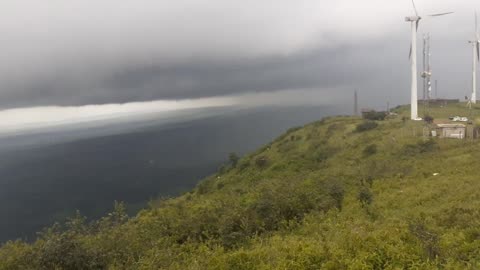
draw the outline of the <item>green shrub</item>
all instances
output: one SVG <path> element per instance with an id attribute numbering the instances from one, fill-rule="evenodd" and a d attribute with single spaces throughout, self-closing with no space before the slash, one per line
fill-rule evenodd
<path id="1" fill-rule="evenodd" d="M 326 137 L 328 138 L 332 136 L 336 131 L 341 131 L 345 130 L 345 125 L 340 123 L 334 123 L 330 125 L 329 125 L 326 132 Z"/>
<path id="2" fill-rule="evenodd" d="M 334 183 L 330 185 L 329 190 L 329 195 L 334 199 L 336 206 L 339 210 L 342 210 L 342 207 L 345 194 L 345 190 L 344 190 L 343 186 L 337 183 Z"/>
<path id="3" fill-rule="evenodd" d="M 322 145 L 313 153 L 313 157 L 315 161 L 320 163 L 324 162 L 328 159 L 334 156 L 338 151 L 338 149 L 336 148 Z"/>
<path id="4" fill-rule="evenodd" d="M 357 197 L 363 207 L 365 207 L 369 205 L 373 202 L 373 195 L 368 187 L 361 187 L 360 189 Z"/>
<path id="5" fill-rule="evenodd" d="M 446 211 L 441 213 L 437 219 L 437 222 L 442 226 L 449 228 L 465 229 L 469 228 L 476 227 L 476 223 L 480 218 L 480 209 L 470 208 L 458 207 L 454 207 Z"/>
<path id="6" fill-rule="evenodd" d="M 32 256 L 36 262 L 38 269 L 70 269 L 74 270 L 76 269 L 80 270 L 87 269 L 105 269 L 106 264 L 102 259 L 101 254 L 97 253 L 93 250 L 86 249 L 75 237 L 71 232 L 68 231 L 63 233 L 50 233 L 42 235 L 42 240 L 34 249 Z"/>
<path id="7" fill-rule="evenodd" d="M 403 154 L 409 156 L 410 156 L 423 153 L 431 152 L 439 149 L 438 143 L 434 140 L 430 139 L 425 141 L 420 141 L 415 144 L 408 144 L 403 147 Z"/>
<path id="8" fill-rule="evenodd" d="M 229 167 L 225 164 L 224 164 L 220 165 L 220 166 L 217 171 L 218 171 L 219 174 L 225 174 L 229 169 Z"/>
<path id="9" fill-rule="evenodd" d="M 212 185 L 212 179 L 206 179 L 204 180 L 203 180 L 198 183 L 196 188 L 198 193 L 201 194 L 205 194 L 210 192 L 213 190 Z"/>
<path id="10" fill-rule="evenodd" d="M 421 242 L 425 252 L 429 259 L 435 260 L 440 254 L 439 239 L 438 235 L 432 231 L 427 228 L 423 221 L 415 221 L 409 225 L 409 229 L 412 234 Z"/>
<path id="11" fill-rule="evenodd" d="M 429 115 L 425 115 L 424 118 L 423 118 L 426 123 L 431 124 L 433 123 L 434 119 L 433 117 Z"/>
<path id="12" fill-rule="evenodd" d="M 371 120 L 375 120 L 382 121 L 386 118 L 387 114 L 386 112 L 382 112 L 370 111 L 371 112 L 366 112 L 362 114 L 364 119 Z"/>
<path id="13" fill-rule="evenodd" d="M 357 125 L 356 127 L 356 131 L 358 132 L 362 132 L 374 129 L 379 125 L 374 121 L 365 121 L 362 123 Z"/>
<path id="14" fill-rule="evenodd" d="M 364 148 L 363 153 L 364 156 L 370 156 L 377 153 L 377 145 L 375 144 L 371 144 Z"/>
<path id="15" fill-rule="evenodd" d="M 244 170 L 250 166 L 250 160 L 248 159 L 243 159 L 239 162 L 239 166 L 238 167 L 240 171 Z"/>
<path id="16" fill-rule="evenodd" d="M 420 153 L 422 153 L 434 151 L 438 149 L 439 148 L 438 144 L 435 140 L 431 139 L 430 139 L 426 141 L 422 141 L 418 143 L 418 145 Z"/>
<path id="17" fill-rule="evenodd" d="M 236 167 L 239 160 L 239 158 L 237 154 L 233 152 L 229 154 L 229 161 L 232 167 L 234 168 Z"/>
<path id="18" fill-rule="evenodd" d="M 255 159 L 255 163 L 258 168 L 265 168 L 267 166 L 268 162 L 268 158 L 265 156 L 260 156 Z"/>

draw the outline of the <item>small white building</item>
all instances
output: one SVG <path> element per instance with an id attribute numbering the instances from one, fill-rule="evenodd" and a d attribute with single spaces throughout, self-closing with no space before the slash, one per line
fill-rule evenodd
<path id="1" fill-rule="evenodd" d="M 466 136 L 466 125 L 462 124 L 437 124 L 436 127 L 435 133 L 433 132 L 431 133 L 442 138 L 449 138 L 464 139 Z"/>

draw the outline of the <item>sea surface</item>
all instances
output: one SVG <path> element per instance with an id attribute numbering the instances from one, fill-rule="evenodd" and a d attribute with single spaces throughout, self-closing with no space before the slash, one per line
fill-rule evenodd
<path id="1" fill-rule="evenodd" d="M 318 107 L 273 107 L 250 109 L 214 108 L 188 111 L 169 117 L 153 115 L 139 119 L 106 123 L 86 124 L 68 127 L 51 128 L 25 134 L 9 134 L 0 137 L 0 242 L 21 238 L 30 242 L 35 237 L 35 233 L 43 228 L 74 214 L 77 209 L 88 218 L 97 218 L 110 211 L 115 200 L 125 202 L 132 214 L 146 206 L 149 200 L 165 196 L 174 196 L 192 189 L 200 179 L 213 173 L 226 161 L 230 152 L 243 155 L 274 139 L 289 128 L 318 120 L 325 116 L 342 113 L 341 108 L 322 106 Z"/>

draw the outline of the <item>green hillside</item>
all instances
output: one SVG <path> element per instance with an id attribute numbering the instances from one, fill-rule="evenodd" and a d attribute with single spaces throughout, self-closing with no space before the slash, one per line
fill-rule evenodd
<path id="1" fill-rule="evenodd" d="M 202 181 L 194 190 L 179 197 L 153 201 L 149 208 L 130 218 L 125 215 L 122 204 L 116 204 L 113 212 L 100 220 L 86 224 L 80 213 L 62 225 L 56 225 L 42 232 L 35 243 L 29 244 L 19 241 L 6 243 L 0 250 L 0 269 L 287 269 L 480 269 L 480 177 L 477 171 L 480 158 L 480 140 L 430 139 L 422 136 L 425 123 L 406 120 L 403 116 L 408 115 L 408 107 L 400 107 L 395 111 L 400 115 L 381 121 L 367 122 L 357 117 L 332 117 L 298 128 L 293 128 L 263 148 L 238 160 L 232 155 L 230 164 L 221 168 L 218 173 Z M 435 118 L 447 118 L 453 114 L 474 117 L 480 112 L 478 108 L 467 110 L 464 104 L 453 104 L 446 108 L 436 107 L 429 108 L 429 114 Z"/>

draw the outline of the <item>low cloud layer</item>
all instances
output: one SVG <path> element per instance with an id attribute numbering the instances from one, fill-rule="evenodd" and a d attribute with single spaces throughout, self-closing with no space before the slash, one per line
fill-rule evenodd
<path id="1" fill-rule="evenodd" d="M 329 93 L 332 89 L 297 89 L 283 91 L 236 95 L 219 97 L 178 100 L 160 100 L 119 104 L 110 104 L 75 106 L 49 106 L 9 109 L 0 111 L 0 134 L 14 134 L 30 132 L 51 128 L 62 128 L 74 125 L 89 123 L 91 125 L 96 122 L 102 126 L 125 121 L 150 119 L 153 115 L 155 119 L 172 118 L 189 110 L 222 107 L 228 110 L 242 108 L 258 108 L 268 106 L 310 106 L 327 105 L 341 102 L 341 98 L 337 95 Z M 192 112 L 191 117 L 196 116 Z"/>
<path id="2" fill-rule="evenodd" d="M 343 0 L 326 2 L 309 0 L 288 1 L 181 0 L 177 1 L 153 0 L 98 1 L 88 0 L 49 0 L 40 2 L 20 0 L 0 2 L 0 108 L 58 105 L 65 106 L 75 105 L 119 103 L 165 99 L 182 99 L 229 95 L 252 92 L 269 92 L 289 89 L 330 88 L 349 96 L 353 88 L 360 88 L 365 103 L 408 102 L 408 66 L 409 26 L 403 17 L 414 14 L 411 1 Z M 432 34 L 433 72 L 440 81 L 441 93 L 447 96 L 462 96 L 468 91 L 471 50 L 467 42 L 473 35 L 473 9 L 480 9 L 480 2 L 471 0 L 416 0 L 420 14 L 455 11 L 452 15 L 430 19 L 425 16 L 418 34 L 428 31 Z"/>

